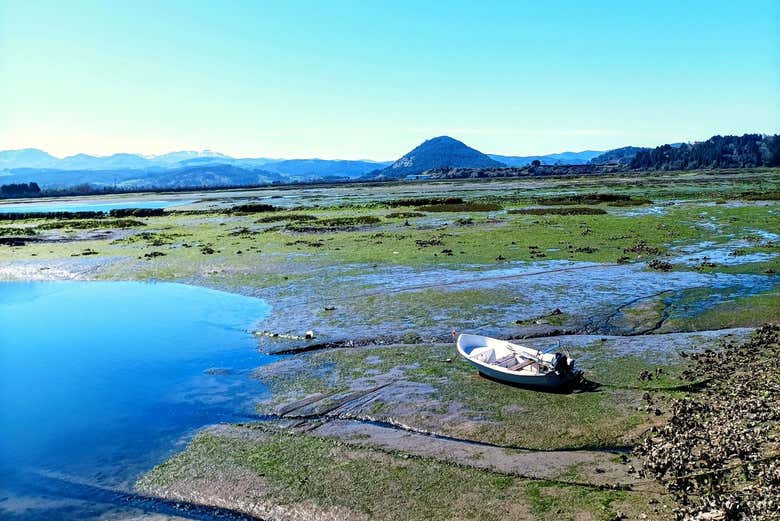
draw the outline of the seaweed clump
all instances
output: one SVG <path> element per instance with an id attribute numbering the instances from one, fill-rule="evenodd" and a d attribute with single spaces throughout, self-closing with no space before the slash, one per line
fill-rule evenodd
<path id="1" fill-rule="evenodd" d="M 416 209 L 423 212 L 482 212 L 497 211 L 503 209 L 500 205 L 495 203 L 477 202 L 464 202 L 466 203 L 446 204 L 437 204 L 420 206 Z"/>
<path id="2" fill-rule="evenodd" d="M 390 200 L 384 203 L 390 207 L 409 207 L 431 205 L 443 205 L 462 204 L 466 201 L 459 197 L 430 197 L 428 198 L 415 198 Z"/>
<path id="3" fill-rule="evenodd" d="M 577 194 L 539 197 L 534 199 L 536 204 L 545 205 L 573 205 L 584 204 L 584 205 L 604 203 L 615 206 L 630 206 L 648 204 L 652 202 L 645 198 L 636 198 L 626 194 L 602 193 L 586 193 L 584 194 Z"/>
<path id="4" fill-rule="evenodd" d="M 280 209 L 273 205 L 258 203 L 248 203 L 246 204 L 236 205 L 229 209 L 229 213 L 255 213 L 274 212 Z"/>
<path id="5" fill-rule="evenodd" d="M 286 226 L 286 230 L 298 232 L 318 232 L 341 231 L 348 231 L 356 228 L 360 226 L 374 225 L 380 223 L 381 219 L 375 216 L 367 215 L 361 216 L 337 217 L 317 220 L 312 222 L 291 223 Z"/>

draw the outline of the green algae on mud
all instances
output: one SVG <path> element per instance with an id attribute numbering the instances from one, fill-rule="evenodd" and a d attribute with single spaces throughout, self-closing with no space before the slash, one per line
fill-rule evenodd
<path id="1" fill-rule="evenodd" d="M 607 215 L 552 215 L 540 216 L 499 213 L 486 217 L 479 212 L 459 211 L 396 218 L 380 200 L 366 207 L 304 207 L 306 213 L 272 212 L 272 220 L 287 218 L 287 230 L 254 214 L 237 215 L 220 213 L 191 215 L 171 210 L 165 216 L 137 218 L 122 233 L 131 237 L 141 227 L 153 232 L 179 234 L 181 240 L 166 245 L 165 256 L 140 265 L 131 260 L 150 252 L 135 244 L 114 242 L 115 236 L 100 240 L 90 247 L 101 255 L 127 259 L 114 268 L 125 274 L 143 273 L 145 278 L 167 279 L 202 277 L 198 264 L 221 264 L 239 272 L 273 256 L 285 256 L 288 263 L 377 263 L 385 265 L 424 266 L 430 264 L 488 264 L 503 261 L 532 261 L 537 259 L 612 262 L 620 258 L 647 260 L 671 247 L 708 241 L 725 242 L 733 235 L 753 228 L 772 229 L 777 203 L 734 205 L 706 205 L 706 200 L 670 201 L 662 214 L 626 215 L 623 209 L 610 209 Z M 34 253 L 39 258 L 66 256 L 80 250 L 74 235 L 65 228 L 62 242 L 31 243 L 23 247 L 0 248 L 0 261 L 26 258 Z M 508 208 L 535 198 L 532 191 L 522 195 L 484 196 Z M 49 225 L 46 220 L 32 219 L 19 222 L 37 232 Z M 640 241 L 657 254 L 632 253 Z M 419 247 L 435 237 L 442 243 L 439 247 Z M 208 259 L 198 254 L 203 246 L 214 251 Z M 101 221 L 79 224 L 101 230 Z M 489 192 L 492 183 L 471 183 Z M 587 186 L 588 180 L 572 181 L 568 184 Z M 455 186 L 472 186 L 465 182 Z"/>
<path id="2" fill-rule="evenodd" d="M 232 493 L 228 485 L 214 486 L 207 476 L 219 475 L 225 483 L 254 479 L 253 504 L 273 503 L 275 517 L 283 520 L 317 516 L 336 511 L 339 519 L 424 520 L 471 519 L 482 520 L 521 519 L 552 519 L 553 514 L 567 518 L 614 519 L 616 503 L 627 512 L 639 512 L 648 499 L 647 495 L 548 481 L 535 482 L 498 473 L 408 455 L 402 452 L 375 450 L 308 435 L 276 433 L 237 437 L 222 435 L 218 431 L 199 434 L 184 452 L 152 470 L 137 485 L 141 491 L 164 497 L 181 498 L 174 491 L 186 490 L 197 498 L 215 501 Z M 246 511 L 247 503 L 236 502 L 238 509 Z"/>
<path id="3" fill-rule="evenodd" d="M 345 446 L 337 441 L 293 434 L 273 434 L 260 443 L 205 434 L 195 438 L 186 451 L 153 470 L 138 483 L 141 490 L 158 491 L 177 480 L 186 479 L 214 466 L 237 467 L 262 477 L 267 484 L 267 490 L 258 491 L 266 499 L 283 506 L 312 502 L 323 509 L 334 507 L 343 509 L 343 519 L 361 519 L 367 515 L 374 519 L 446 520 L 465 514 L 469 519 L 501 520 L 513 511 L 510 497 L 518 495 L 517 485 L 512 477 L 430 461 Z M 473 497 L 491 498 L 486 503 L 471 501 Z"/>
<path id="4" fill-rule="evenodd" d="M 681 313 L 677 315 L 672 315 L 664 324 L 660 331 L 686 330 L 690 331 L 707 330 L 740 326 L 751 326 L 756 327 L 763 324 L 780 322 L 780 287 L 776 286 L 773 290 L 753 295 L 739 296 L 700 310 L 700 312 L 693 314 Z M 694 292 L 689 292 L 688 298 L 691 303 L 699 300 Z M 699 290 L 700 295 L 709 295 L 708 290 Z"/>

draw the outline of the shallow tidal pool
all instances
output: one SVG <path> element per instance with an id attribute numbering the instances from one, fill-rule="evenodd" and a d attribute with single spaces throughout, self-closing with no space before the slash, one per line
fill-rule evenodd
<path id="1" fill-rule="evenodd" d="M 199 427 L 221 421 L 234 421 L 252 416 L 254 402 L 268 392 L 249 372 L 273 359 L 260 353 L 249 330 L 269 313 L 270 307 L 262 300 L 182 284 L 126 282 L 1 282 L 0 287 L 0 507 L 0 512 L 22 519 L 80 519 L 103 515 L 100 507 L 86 497 L 86 510 L 71 505 L 62 511 L 62 498 L 37 504 L 29 498 L 40 498 L 43 492 L 35 488 L 49 476 L 113 490 L 130 490 L 135 478 L 181 447 Z M 49 487 L 43 495 L 58 494 Z"/>
<path id="2" fill-rule="evenodd" d="M 34 213 L 57 212 L 109 212 L 115 209 L 137 208 L 144 209 L 162 209 L 170 207 L 191 204 L 193 200 L 158 200 L 91 200 L 87 202 L 43 202 L 8 204 L 0 204 L 0 213 Z"/>

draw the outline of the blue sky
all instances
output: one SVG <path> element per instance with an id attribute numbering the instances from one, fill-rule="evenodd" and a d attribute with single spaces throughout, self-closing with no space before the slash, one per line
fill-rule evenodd
<path id="1" fill-rule="evenodd" d="M 443 2 L 396 1 L 244 2 L 59 2 L 0 0 L 0 149 L 38 147 L 60 156 L 80 152 L 107 154 L 120 151 L 154 154 L 174 150 L 208 148 L 239 156 L 395 159 L 426 138 L 447 133 L 485 152 L 524 155 L 704 139 L 716 133 L 780 132 L 780 1 L 593 2 L 571 1 Z"/>

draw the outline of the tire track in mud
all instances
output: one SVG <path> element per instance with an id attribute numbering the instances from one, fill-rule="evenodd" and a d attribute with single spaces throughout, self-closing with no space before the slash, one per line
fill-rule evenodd
<path id="1" fill-rule="evenodd" d="M 597 453 L 624 454 L 631 450 L 632 446 L 617 446 L 607 447 L 601 446 L 552 449 L 541 449 L 508 444 L 500 444 L 455 437 L 429 430 L 417 428 L 391 418 L 381 419 L 368 415 L 350 414 L 349 411 L 353 410 L 375 398 L 378 392 L 399 382 L 393 381 L 361 391 L 353 391 L 346 396 L 336 400 L 325 409 L 319 412 L 305 413 L 296 412 L 304 408 L 326 400 L 342 393 L 333 393 L 309 397 L 279 409 L 276 413 L 258 414 L 257 419 L 266 422 L 282 420 L 302 420 L 326 422 L 333 420 L 346 420 L 358 423 L 382 427 L 432 437 L 437 439 L 485 447 L 541 453 L 587 451 Z"/>

